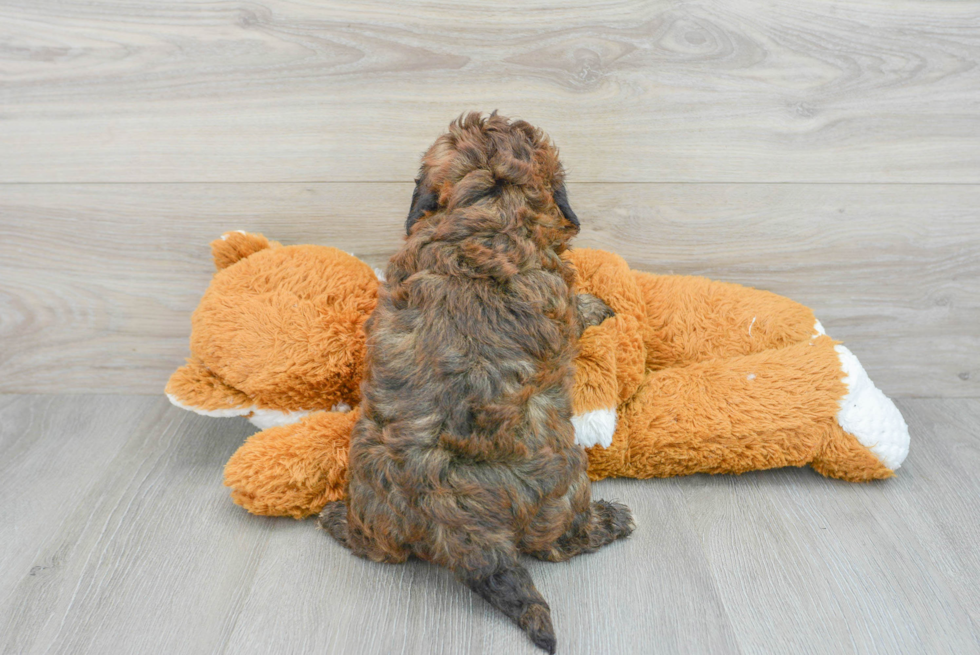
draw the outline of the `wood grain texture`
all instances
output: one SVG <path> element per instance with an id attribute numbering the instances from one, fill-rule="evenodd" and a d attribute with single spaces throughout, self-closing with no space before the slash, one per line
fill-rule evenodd
<path id="1" fill-rule="evenodd" d="M 220 481 L 222 463 L 252 430 L 240 419 L 207 419 L 170 407 L 164 399 L 133 396 L 51 396 L 0 396 L 0 586 L 0 652 L 17 654 L 94 652 L 219 653 L 536 653 L 520 631 L 440 569 L 419 562 L 387 566 L 356 559 L 308 522 L 253 517 L 231 503 Z M 608 479 L 593 486 L 596 497 L 622 500 L 634 509 L 639 527 L 630 539 L 563 564 L 529 562 L 533 577 L 552 605 L 562 653 L 818 653 L 980 653 L 980 559 L 974 546 L 980 534 L 980 485 L 974 473 L 980 462 L 980 399 L 906 399 L 899 402 L 913 432 L 912 450 L 896 479 L 859 486 L 826 479 L 807 469 L 641 481 Z"/>
<path id="2" fill-rule="evenodd" d="M 903 491 L 888 498 L 890 516 L 900 515 L 916 535 L 926 535 L 926 544 L 919 544 L 915 556 L 948 579 L 956 581 L 955 588 L 972 619 L 975 635 L 980 633 L 980 597 L 975 582 L 980 574 L 980 551 L 975 547 L 960 550 L 956 544 L 980 544 L 980 488 L 975 473 L 980 465 L 980 439 L 977 427 L 980 423 L 980 412 L 975 405 L 951 400 L 936 402 L 903 402 L 901 406 L 912 429 L 924 439 L 935 439 L 940 445 L 934 448 L 924 442 L 908 470 L 913 474 L 903 486 Z M 939 498 L 940 502 L 928 500 L 933 495 Z"/>
<path id="3" fill-rule="evenodd" d="M 6 0 L 0 10 L 0 182 L 409 181 L 423 149 L 460 111 L 497 109 L 538 123 L 556 138 L 579 181 L 872 182 L 980 182 L 980 9 L 975 3 L 954 1 L 806 0 L 774 4 L 757 0 L 707 0 L 700 2 L 617 0 L 546 2 L 370 2 L 262 0 L 247 3 L 80 0 Z"/>
<path id="4" fill-rule="evenodd" d="M 576 244 L 619 252 L 637 269 L 707 276 L 769 289 L 811 306 L 834 338 L 845 340 L 888 395 L 980 397 L 980 185 L 796 185 L 572 184 L 570 196 L 585 226 Z M 400 243 L 411 184 L 379 184 L 22 185 L 0 187 L 0 391 L 159 393 L 168 377 L 188 353 L 189 317 L 213 274 L 208 243 L 228 229 L 256 230 L 285 243 L 317 243 L 341 248 L 381 267 Z"/>
<path id="5" fill-rule="evenodd" d="M 282 533 L 278 549 L 270 545 L 227 650 L 235 653 L 348 652 L 409 653 L 537 653 L 521 631 L 455 580 L 449 572 L 417 561 L 399 567 L 358 560 L 321 533 L 309 539 L 309 523 L 287 526 L 291 534 Z M 617 544 L 593 555 L 579 558 L 566 566 L 527 560 L 526 565 L 552 608 L 561 653 L 705 653 L 738 653 L 730 624 L 719 600 L 677 489 L 652 499 L 644 485 L 631 481 L 616 481 L 596 488 L 597 496 L 622 500 L 637 509 L 638 524 L 646 529 L 644 539 Z M 296 610 L 285 614 L 274 609 L 283 588 L 291 589 Z M 655 554 L 650 567 L 643 566 L 635 576 L 622 576 L 624 570 L 637 570 L 635 559 L 640 552 Z M 665 607 L 664 598 L 676 599 Z"/>
<path id="6" fill-rule="evenodd" d="M 128 400 L 116 401 L 110 397 L 69 398 L 58 396 L 31 398 L 0 396 L 0 505 L 0 522 L 4 536 L 0 543 L 0 590 L 10 591 L 23 576 L 46 578 L 62 564 L 65 553 L 55 550 L 41 556 L 38 547 L 57 533 L 82 499 L 99 485 L 99 477 L 92 472 L 101 469 L 105 461 L 113 459 L 127 443 L 130 433 L 121 427 L 136 422 L 149 401 Z M 93 435 L 86 439 L 73 438 L 74 434 Z"/>
<path id="7" fill-rule="evenodd" d="M 972 465 L 979 464 L 980 442 L 975 427 L 980 417 L 978 401 L 913 399 L 899 402 L 912 434 L 911 454 L 894 479 L 860 486 L 813 477 L 808 471 L 788 469 L 729 477 L 703 477 L 700 484 L 686 486 L 688 506 L 743 652 L 980 653 L 979 594 L 975 582 L 980 573 L 974 545 L 980 520 L 980 489 Z"/>
<path id="8" fill-rule="evenodd" d="M 154 652 L 216 653 L 223 647 L 270 533 L 270 523 L 253 520 L 251 531 L 241 529 L 251 518 L 230 504 L 221 483 L 222 464 L 251 430 L 235 420 L 214 431 L 207 422 L 172 410 L 164 399 L 140 397 L 36 396 L 4 399 L 3 419 L 21 412 L 45 418 L 27 423 L 19 438 L 30 445 L 36 459 L 62 459 L 73 451 L 81 451 L 69 472 L 76 480 L 64 477 L 51 466 L 32 466 L 30 460 L 16 463 L 3 473 L 19 477 L 15 492 L 25 500 L 0 527 L 0 542 L 14 566 L 4 574 L 0 598 L 0 651 L 5 653 Z M 59 491 L 61 506 L 48 507 L 36 501 Z M 26 531 L 30 541 L 15 538 Z"/>

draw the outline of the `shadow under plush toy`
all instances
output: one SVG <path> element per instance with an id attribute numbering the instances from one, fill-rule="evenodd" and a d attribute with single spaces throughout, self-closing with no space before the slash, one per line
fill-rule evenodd
<path id="1" fill-rule="evenodd" d="M 657 275 L 631 270 L 619 256 L 598 250 L 576 249 L 565 253 L 578 272 L 577 291 L 599 296 L 617 312 L 615 317 L 585 331 L 580 341 L 573 397 L 575 440 L 588 449 L 590 478 L 621 477 L 648 478 L 704 473 L 731 473 L 808 464 L 824 475 L 854 482 L 891 477 L 908 454 L 909 430 L 895 405 L 872 382 L 853 353 L 827 336 L 809 308 L 772 293 L 698 277 Z M 211 244 L 217 271 L 192 319 L 191 358 L 172 375 L 165 392 L 175 405 L 211 417 L 245 416 L 263 430 L 248 439 L 226 464 L 225 480 L 234 501 L 255 514 L 306 517 L 344 495 L 350 431 L 356 420 L 365 343 L 364 323 L 375 307 L 378 284 L 376 271 L 360 260 L 335 248 L 309 245 L 283 246 L 257 234 L 232 232 Z"/>

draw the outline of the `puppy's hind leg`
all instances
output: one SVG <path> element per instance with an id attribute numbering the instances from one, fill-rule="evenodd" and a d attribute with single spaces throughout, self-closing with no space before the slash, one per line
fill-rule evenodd
<path id="1" fill-rule="evenodd" d="M 554 562 L 566 560 L 580 554 L 593 552 L 615 540 L 629 536 L 636 527 L 630 509 L 622 504 L 605 501 L 588 502 L 587 495 L 583 500 L 588 509 L 576 515 L 567 531 L 553 542 L 536 541 L 526 541 L 522 546 L 523 551 L 536 558 Z M 546 525 L 550 522 L 545 514 L 539 517 Z"/>
<path id="2" fill-rule="evenodd" d="M 317 523 L 318 527 L 329 533 L 335 540 L 346 547 L 351 548 L 348 519 L 348 508 L 346 502 L 342 501 L 335 501 L 327 504 L 320 513 L 317 519 Z"/>
<path id="3" fill-rule="evenodd" d="M 411 554 L 410 549 L 399 540 L 397 533 L 392 532 L 383 534 L 380 539 L 366 537 L 356 519 L 352 527 L 347 503 L 343 501 L 335 501 L 327 504 L 323 509 L 317 519 L 318 527 L 328 533 L 338 542 L 352 551 L 354 555 L 378 562 L 395 563 L 405 562 Z"/>
<path id="4" fill-rule="evenodd" d="M 555 653 L 556 639 L 551 619 L 550 608 L 535 586 L 528 571 L 515 559 L 498 563 L 496 566 L 473 570 L 458 568 L 454 570 L 456 577 L 492 605 L 504 613 L 524 631 L 535 645 L 551 654 Z"/>

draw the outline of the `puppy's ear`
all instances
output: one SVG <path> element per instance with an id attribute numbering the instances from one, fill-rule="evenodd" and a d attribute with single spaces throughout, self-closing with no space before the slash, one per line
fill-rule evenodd
<path id="1" fill-rule="evenodd" d="M 415 188 L 413 192 L 410 210 L 406 222 L 406 233 L 410 234 L 413 225 L 427 212 L 432 212 L 438 210 L 438 193 L 428 188 L 422 184 L 421 178 L 416 181 Z"/>
<path id="2" fill-rule="evenodd" d="M 566 220 L 577 228 L 580 227 L 579 219 L 569 204 L 567 191 L 563 183 L 554 191 L 553 196 L 556 205 Z"/>

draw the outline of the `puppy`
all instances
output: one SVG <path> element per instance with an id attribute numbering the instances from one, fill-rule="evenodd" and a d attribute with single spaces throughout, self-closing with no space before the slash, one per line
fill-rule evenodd
<path id="1" fill-rule="evenodd" d="M 627 506 L 591 500 L 586 454 L 573 440 L 571 393 L 576 342 L 583 329 L 613 314 L 599 298 L 573 293 L 574 271 L 559 255 L 579 229 L 579 221 L 569 205 L 557 150 L 544 134 L 526 122 L 473 113 L 456 119 L 424 156 L 406 225 L 408 238 L 388 266 L 378 305 L 367 324 L 368 348 L 360 418 L 351 437 L 348 501 L 328 504 L 319 517 L 320 526 L 357 555 L 381 562 L 404 562 L 410 555 L 450 568 L 461 581 L 517 623 L 537 646 L 554 654 L 556 643 L 549 607 L 518 560 L 519 553 L 558 562 L 627 536 L 635 527 Z"/>

